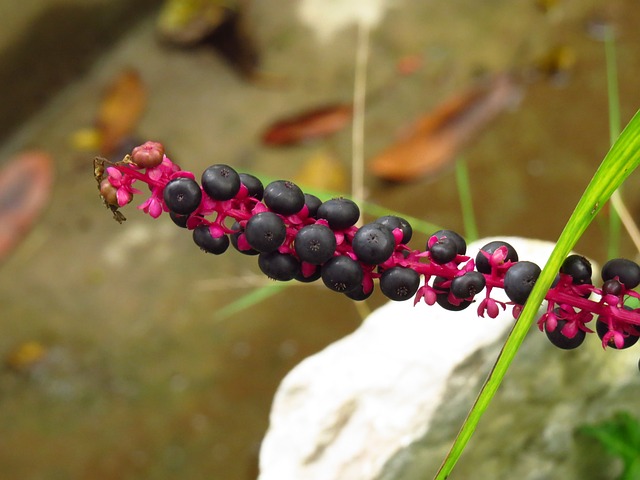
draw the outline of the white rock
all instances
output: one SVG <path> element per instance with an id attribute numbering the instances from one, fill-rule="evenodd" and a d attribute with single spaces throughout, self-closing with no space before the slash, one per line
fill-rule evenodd
<path id="1" fill-rule="evenodd" d="M 443 396 L 453 370 L 479 350 L 504 338 L 514 321 L 509 311 L 501 313 L 496 319 L 479 318 L 473 305 L 462 312 L 452 312 L 422 303 L 415 307 L 410 301 L 389 303 L 372 313 L 358 330 L 297 365 L 283 381 L 275 396 L 270 418 L 270 427 L 263 442 L 260 454 L 260 480 L 354 480 L 379 478 L 386 464 L 403 449 L 425 435 L 437 408 L 445 401 Z M 533 261 L 543 267 L 555 244 L 541 241 L 502 237 L 516 248 L 521 259 Z M 469 245 L 468 254 L 474 256 L 480 247 L 495 238 L 485 238 Z M 456 388 L 469 388 L 463 380 Z"/>

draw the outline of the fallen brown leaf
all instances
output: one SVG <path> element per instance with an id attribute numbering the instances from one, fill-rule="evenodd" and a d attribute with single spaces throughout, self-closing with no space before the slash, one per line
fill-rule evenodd
<path id="1" fill-rule="evenodd" d="M 519 97 L 519 89 L 508 75 L 498 75 L 490 81 L 474 87 L 447 100 L 432 111 L 417 120 L 406 137 L 392 145 L 370 161 L 369 168 L 374 175 L 382 179 L 395 182 L 406 182 L 437 173 L 455 158 L 462 148 L 466 145 L 496 116 Z"/>
<path id="2" fill-rule="evenodd" d="M 127 136 L 131 135 L 135 130 L 143 114 L 147 104 L 147 92 L 140 75 L 136 70 L 126 69 L 117 76 L 107 87 L 102 100 L 96 121 L 96 126 L 100 133 L 101 140 L 100 153 L 107 157 L 114 152 Z"/>
<path id="3" fill-rule="evenodd" d="M 281 119 L 275 122 L 266 129 L 262 136 L 262 143 L 269 146 L 286 146 L 300 144 L 315 139 L 327 137 L 345 128 L 351 121 L 353 113 L 352 105 L 336 104 L 316 108 Z"/>
<path id="4" fill-rule="evenodd" d="M 16 246 L 31 227 L 49 200 L 53 181 L 53 161 L 50 155 L 41 151 L 31 151 L 20 154 L 4 166 L 0 172 L 0 259 L 4 258 Z"/>

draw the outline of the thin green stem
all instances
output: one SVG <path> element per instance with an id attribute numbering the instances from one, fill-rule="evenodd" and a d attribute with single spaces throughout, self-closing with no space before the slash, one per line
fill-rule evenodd
<path id="1" fill-rule="evenodd" d="M 610 144 L 612 145 L 621 132 L 620 105 L 618 83 L 615 39 L 614 32 L 608 24 L 605 28 L 604 42 L 605 50 L 607 81 L 608 104 L 609 112 L 609 128 Z"/>
<path id="2" fill-rule="evenodd" d="M 225 319 L 232 315 L 242 311 L 265 300 L 287 288 L 290 284 L 286 283 L 278 283 L 274 282 L 273 284 L 265 285 L 255 288 L 248 294 L 244 295 L 221 308 L 217 312 L 217 319 Z"/>
<path id="3" fill-rule="evenodd" d="M 478 233 L 472 199 L 469 177 L 466 161 L 462 156 L 456 160 L 455 166 L 457 188 L 459 195 L 462 213 L 465 235 L 468 241 L 471 242 L 478 239 Z"/>
<path id="4" fill-rule="evenodd" d="M 355 203 L 361 206 L 365 196 L 364 189 L 364 130 L 365 108 L 369 38 L 369 28 L 364 22 L 360 22 L 358 29 L 358 39 L 356 55 L 356 65 L 354 85 L 352 141 L 351 189 L 351 194 Z"/>
<path id="5" fill-rule="evenodd" d="M 618 87 L 616 54 L 614 33 L 610 25 L 605 25 L 604 38 L 607 83 L 608 104 L 609 118 L 609 135 L 611 146 L 619 135 L 621 128 L 619 92 Z M 608 237 L 607 258 L 615 258 L 619 256 L 621 229 L 621 219 L 615 202 L 610 202 Z M 620 192 L 616 191 L 613 196 L 616 201 L 621 202 Z"/>

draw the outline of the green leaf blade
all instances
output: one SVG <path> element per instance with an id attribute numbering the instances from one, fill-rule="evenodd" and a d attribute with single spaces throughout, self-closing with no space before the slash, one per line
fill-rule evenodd
<path id="1" fill-rule="evenodd" d="M 564 259 L 568 255 L 593 219 L 614 192 L 640 163 L 640 110 L 634 116 L 607 154 L 582 196 L 559 238 L 556 245 L 533 290 L 519 318 L 506 341 L 490 374 L 465 421 L 449 452 L 435 478 L 437 480 L 444 480 L 449 476 L 476 428 L 479 421 L 499 387 L 517 351 L 521 345 L 530 327 L 536 319 L 535 316 Z"/>

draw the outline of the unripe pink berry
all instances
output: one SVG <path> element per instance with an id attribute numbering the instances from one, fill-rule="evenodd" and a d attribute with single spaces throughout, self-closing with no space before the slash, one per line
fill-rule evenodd
<path id="1" fill-rule="evenodd" d="M 160 142 L 147 141 L 147 142 L 134 148 L 131 155 L 132 160 L 138 167 L 145 168 L 152 168 L 161 164 L 164 156 L 164 147 Z"/>

